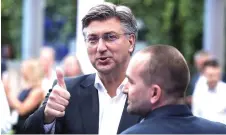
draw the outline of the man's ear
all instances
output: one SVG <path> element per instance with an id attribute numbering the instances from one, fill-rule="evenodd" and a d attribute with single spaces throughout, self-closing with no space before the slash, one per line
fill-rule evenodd
<path id="1" fill-rule="evenodd" d="M 162 92 L 161 88 L 157 85 L 155 84 L 156 85 L 152 85 L 151 88 L 151 96 L 150 100 L 151 104 L 156 104 L 160 99 Z"/>
<path id="2" fill-rule="evenodd" d="M 129 52 L 132 53 L 134 51 L 135 47 L 136 38 L 134 34 L 130 34 L 132 35 L 129 35 L 129 41 L 130 45 L 129 48 Z"/>

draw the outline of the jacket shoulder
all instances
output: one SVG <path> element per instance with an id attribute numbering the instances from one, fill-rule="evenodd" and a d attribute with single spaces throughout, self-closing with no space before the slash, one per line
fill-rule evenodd
<path id="1" fill-rule="evenodd" d="M 65 78 L 65 83 L 68 91 L 71 91 L 69 90 L 73 89 L 77 87 L 81 87 L 84 86 L 84 87 L 88 85 L 94 84 L 95 78 L 95 74 L 86 74 L 88 75 L 83 75 L 75 77 Z"/>

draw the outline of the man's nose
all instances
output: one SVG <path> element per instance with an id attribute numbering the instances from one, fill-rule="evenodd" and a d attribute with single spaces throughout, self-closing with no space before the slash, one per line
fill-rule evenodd
<path id="1" fill-rule="evenodd" d="M 106 42 L 101 38 L 100 38 L 98 43 L 97 44 L 97 51 L 100 52 L 105 52 L 107 49 Z"/>
<path id="2" fill-rule="evenodd" d="M 128 83 L 126 83 L 123 89 L 123 93 L 127 94 L 128 92 Z"/>

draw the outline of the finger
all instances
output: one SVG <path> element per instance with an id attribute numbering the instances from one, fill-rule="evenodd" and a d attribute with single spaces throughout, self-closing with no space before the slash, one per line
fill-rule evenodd
<path id="1" fill-rule="evenodd" d="M 65 106 L 62 105 L 55 102 L 48 102 L 48 107 L 54 110 L 60 111 L 61 112 L 65 111 Z"/>
<path id="2" fill-rule="evenodd" d="M 59 98 L 57 98 L 55 102 L 66 107 L 69 103 L 70 102 L 66 99 L 59 96 Z"/>
<path id="3" fill-rule="evenodd" d="M 68 100 L 62 97 L 56 92 L 55 91 L 53 92 L 52 93 L 49 97 L 49 101 L 54 102 L 55 102 L 64 106 L 67 106 L 69 102 Z"/>
<path id="4" fill-rule="evenodd" d="M 60 68 L 56 68 L 56 72 L 58 85 L 65 89 L 66 89 L 66 87 L 64 79 L 64 74 L 62 69 Z"/>
<path id="5" fill-rule="evenodd" d="M 48 107 L 47 109 L 46 107 L 46 113 L 48 113 L 48 115 L 58 117 L 63 117 L 65 115 L 65 111 L 61 112 L 62 111 L 58 111 Z"/>
<path id="6" fill-rule="evenodd" d="M 54 88 L 54 92 L 52 93 L 55 93 L 61 97 L 67 100 L 71 99 L 70 98 L 70 93 L 66 90 L 58 85 L 57 84 Z"/>

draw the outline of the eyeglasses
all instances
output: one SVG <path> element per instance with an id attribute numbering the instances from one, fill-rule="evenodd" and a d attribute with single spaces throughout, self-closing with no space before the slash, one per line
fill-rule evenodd
<path id="1" fill-rule="evenodd" d="M 104 34 L 100 36 L 96 35 L 90 35 L 85 38 L 85 40 L 90 46 L 94 46 L 98 43 L 100 38 L 104 40 L 105 42 L 110 43 L 114 42 L 115 41 L 121 37 L 119 36 L 125 35 L 129 35 L 132 33 L 124 33 L 120 34 L 112 32 L 108 33 L 104 33 Z"/>

